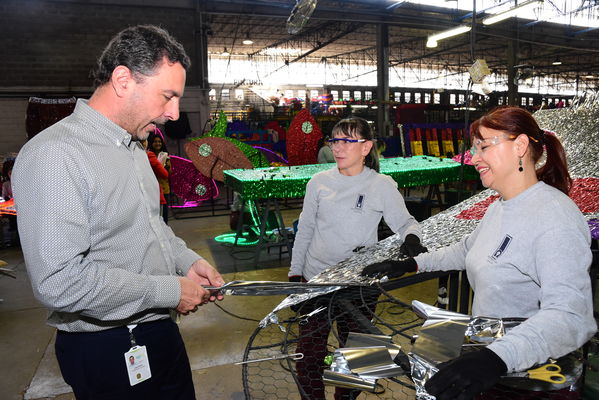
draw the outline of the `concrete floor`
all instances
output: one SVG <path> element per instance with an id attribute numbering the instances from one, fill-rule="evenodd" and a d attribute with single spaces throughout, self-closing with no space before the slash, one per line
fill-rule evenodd
<path id="1" fill-rule="evenodd" d="M 43 399 L 69 400 L 75 397 L 61 378 L 54 354 L 54 342 L 55 330 L 45 324 L 46 310 L 33 298 L 21 252 L 19 248 L 0 248 L 0 260 L 5 260 L 14 271 L 16 279 L 0 274 L 0 337 L 1 370 L 0 377 L 0 400 Z M 226 399 L 237 400 L 245 398 L 242 381 L 242 367 L 232 364 L 242 359 L 249 339 L 257 328 L 257 323 L 282 300 L 283 296 L 229 296 L 217 305 L 213 304 L 201 307 L 196 313 L 182 318 L 180 327 L 189 355 L 198 400 Z M 286 280 L 290 261 L 286 254 L 279 258 L 278 250 L 272 248 L 271 255 L 263 251 L 257 267 L 253 265 L 253 260 L 240 260 L 235 257 L 251 258 L 251 253 L 236 253 L 234 257 L 231 253 L 232 248 L 214 241 L 215 236 L 229 231 L 229 216 L 225 215 L 200 218 L 171 219 L 170 224 L 177 235 L 186 240 L 187 244 L 219 269 L 227 281 L 234 280 Z M 402 290 L 398 297 L 408 301 L 413 298 L 433 303 L 435 295 L 435 284 L 422 284 Z M 282 210 L 287 227 L 299 216 L 300 208 Z M 274 399 L 282 396 L 264 394 L 264 399 Z M 364 395 L 359 398 L 372 398 Z M 297 397 L 290 394 L 289 399 Z"/>

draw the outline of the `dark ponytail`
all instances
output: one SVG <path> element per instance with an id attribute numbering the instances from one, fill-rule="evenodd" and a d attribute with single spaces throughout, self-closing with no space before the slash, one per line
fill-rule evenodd
<path id="1" fill-rule="evenodd" d="M 341 120 L 333 127 L 331 136 L 334 137 L 336 133 L 342 133 L 348 136 L 373 141 L 373 133 L 367 121 L 362 118 L 353 116 Z M 365 158 L 364 165 L 378 172 L 380 170 L 378 154 L 374 141 L 369 153 Z"/>
<path id="2" fill-rule="evenodd" d="M 543 132 L 542 136 L 546 151 L 546 161 L 544 165 L 536 171 L 538 179 L 560 190 L 566 194 L 568 194 L 572 186 L 572 180 L 568 172 L 566 153 L 559 139 L 553 134 Z M 536 163 L 542 154 L 542 148 L 540 156 L 533 159 Z M 535 156 L 536 152 L 532 155 Z"/>

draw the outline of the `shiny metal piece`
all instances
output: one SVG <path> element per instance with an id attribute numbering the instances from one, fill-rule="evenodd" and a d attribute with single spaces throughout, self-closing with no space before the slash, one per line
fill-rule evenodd
<path id="1" fill-rule="evenodd" d="M 299 294 L 314 294 L 319 295 L 323 292 L 338 290 L 344 287 L 356 286 L 349 284 L 335 284 L 313 283 L 291 282 L 265 281 L 231 281 L 222 286 L 218 287 L 208 286 L 204 288 L 213 292 L 220 292 L 225 295 L 260 296 Z"/>
<path id="2" fill-rule="evenodd" d="M 398 376 L 406 373 L 394 360 L 401 351 L 401 346 L 393 343 L 391 337 L 382 335 L 374 335 L 350 332 L 346 343 L 347 347 L 335 350 L 330 370 L 325 370 L 323 380 L 327 384 L 347 388 L 374 391 L 376 379 Z"/>
<path id="3" fill-rule="evenodd" d="M 307 324 L 310 317 L 327 309 L 327 307 L 321 306 L 314 310 L 309 313 L 306 314 L 298 317 L 300 326 L 301 325 L 303 325 Z"/>
<path id="4" fill-rule="evenodd" d="M 266 361 L 270 361 L 274 360 L 285 359 L 298 360 L 303 359 L 304 355 L 303 353 L 294 353 L 290 354 L 284 354 L 258 359 L 248 360 L 234 363 L 234 365 L 241 365 L 251 363 Z"/>
<path id="5" fill-rule="evenodd" d="M 371 378 L 369 379 L 364 379 L 356 375 L 350 375 L 342 373 L 335 372 L 330 370 L 325 370 L 323 374 L 323 381 L 325 385 L 333 385 L 333 386 L 351 389 L 357 389 L 372 392 L 374 392 L 376 385 L 376 380 Z"/>
<path id="6" fill-rule="evenodd" d="M 462 346 L 464 342 L 465 333 L 468 327 L 467 322 L 450 320 L 445 320 L 434 323 L 422 328 L 412 348 L 411 352 L 416 354 L 420 357 L 436 365 L 456 358 L 461 354 Z"/>

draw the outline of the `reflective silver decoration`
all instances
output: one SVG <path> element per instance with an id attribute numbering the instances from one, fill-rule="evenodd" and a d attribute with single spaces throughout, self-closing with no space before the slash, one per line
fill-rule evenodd
<path id="1" fill-rule="evenodd" d="M 424 387 L 425 383 L 435 374 L 439 371 L 437 368 L 429 362 L 413 353 L 408 354 L 411 368 L 411 376 L 416 388 L 416 398 L 419 400 L 436 400 L 435 396 L 428 394 Z"/>
<path id="2" fill-rule="evenodd" d="M 555 133 L 562 142 L 567 153 L 570 172 L 573 178 L 599 177 L 599 96 L 599 92 L 593 92 L 576 99 L 569 108 L 541 110 L 534 114 L 541 128 Z M 423 234 L 423 243 L 430 251 L 453 244 L 472 232 L 479 221 L 475 219 L 468 220 L 455 218 L 459 213 L 472 207 L 492 195 L 496 195 L 495 191 L 487 189 L 438 214 L 427 219 L 421 223 Z M 403 241 L 397 234 L 360 251 L 351 257 L 328 269 L 310 280 L 311 283 L 373 284 L 375 279 L 359 276 L 365 266 L 388 259 L 400 259 L 399 247 Z M 259 323 L 262 328 L 277 319 L 271 315 L 282 309 L 302 302 L 316 296 L 332 292 L 336 290 L 331 288 L 318 293 L 289 296 L 278 305 Z M 599 218 L 599 211 L 584 214 L 588 221 Z"/>
<path id="3" fill-rule="evenodd" d="M 406 372 L 393 360 L 401 351 L 401 347 L 393 343 L 391 336 L 378 335 L 350 332 L 346 343 L 346 347 L 335 350 L 330 370 L 324 370 L 323 381 L 327 384 L 347 388 L 374 391 L 377 379 L 402 375 Z"/>
<path id="4" fill-rule="evenodd" d="M 417 314 L 427 319 L 409 354 L 412 377 L 416 387 L 417 398 L 421 400 L 434 400 L 435 398 L 427 393 L 423 385 L 437 372 L 439 364 L 455 357 L 465 351 L 474 351 L 491 343 L 502 336 L 521 323 L 524 319 L 504 319 L 470 316 L 463 314 L 451 312 L 417 301 L 412 301 L 412 307 Z M 519 372 L 508 374 L 501 378 L 501 383 L 508 386 L 528 390 L 558 390 L 575 385 L 582 373 L 582 365 L 572 353 L 560 358 L 556 362 L 562 369 L 561 373 L 566 377 L 566 383 L 556 384 L 521 377 Z M 466 322 L 467 326 L 462 329 L 457 329 Z"/>
<path id="5" fill-rule="evenodd" d="M 567 108 L 550 109 L 537 111 L 534 115 L 541 128 L 555 133 L 566 149 L 569 169 L 572 178 L 599 177 L 599 128 L 599 92 L 589 92 L 573 101 L 572 106 Z"/>

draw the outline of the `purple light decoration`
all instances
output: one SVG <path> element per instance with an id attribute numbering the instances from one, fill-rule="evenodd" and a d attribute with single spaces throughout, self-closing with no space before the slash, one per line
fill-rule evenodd
<path id="1" fill-rule="evenodd" d="M 591 231 L 591 235 L 593 239 L 598 239 L 599 241 L 599 219 L 592 219 L 588 221 L 589 226 Z"/>
<path id="2" fill-rule="evenodd" d="M 286 165 L 288 165 L 288 161 L 283 158 L 283 157 L 269 149 L 263 147 L 257 146 L 251 146 L 254 148 L 260 150 L 264 154 L 267 159 L 269 163 L 282 163 Z"/>

